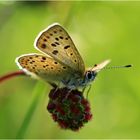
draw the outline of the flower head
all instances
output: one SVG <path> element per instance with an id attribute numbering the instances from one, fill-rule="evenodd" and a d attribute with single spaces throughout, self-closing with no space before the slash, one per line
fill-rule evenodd
<path id="1" fill-rule="evenodd" d="M 65 87 L 66 88 L 57 88 L 55 87 L 50 91 L 49 96 L 49 102 L 47 106 L 47 110 L 51 113 L 53 120 L 58 123 L 61 128 L 66 129 L 70 129 L 74 131 L 79 130 L 79 128 L 80 128 L 92 118 L 92 115 L 90 111 L 90 105 L 87 99 L 85 99 L 82 93 L 83 92 L 81 92 L 77 90 L 71 90 Z"/>

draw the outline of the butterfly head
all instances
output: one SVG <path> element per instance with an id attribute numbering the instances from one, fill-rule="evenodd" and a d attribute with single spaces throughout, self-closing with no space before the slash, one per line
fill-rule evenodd
<path id="1" fill-rule="evenodd" d="M 93 81 L 97 75 L 97 73 L 107 65 L 110 61 L 111 60 L 106 60 L 101 63 L 99 64 L 96 64 L 94 67 L 87 70 L 86 71 L 84 76 L 83 85 L 86 85 Z"/>

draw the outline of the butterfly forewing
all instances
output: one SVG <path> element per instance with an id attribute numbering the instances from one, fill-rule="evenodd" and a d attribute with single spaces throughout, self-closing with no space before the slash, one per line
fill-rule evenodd
<path id="1" fill-rule="evenodd" d="M 42 55 L 34 54 L 27 54 L 29 55 L 24 55 L 19 57 L 18 59 L 17 57 L 17 64 L 24 70 L 30 73 L 37 74 L 35 75 L 45 80 L 46 81 L 60 81 L 58 82 L 65 80 L 67 78 L 71 77 L 72 75 L 72 74 L 70 71 L 68 74 L 68 67 L 66 66 L 64 66 L 55 60 L 53 58 Z"/>
<path id="2" fill-rule="evenodd" d="M 72 40 L 68 34 L 65 30 L 66 29 L 62 28 L 59 24 L 54 24 L 47 29 L 39 34 L 40 35 L 36 38 L 35 45 L 36 48 L 49 55 L 55 59 L 55 60 L 64 65 L 70 68 L 69 70 L 71 71 L 71 70 L 75 72 L 80 75 L 83 75 L 85 70 L 84 64 L 82 59 L 74 44 Z"/>

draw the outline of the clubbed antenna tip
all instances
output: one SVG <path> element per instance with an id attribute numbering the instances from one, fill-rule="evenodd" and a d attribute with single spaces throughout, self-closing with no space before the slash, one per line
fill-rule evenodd
<path id="1" fill-rule="evenodd" d="M 129 65 L 124 66 L 128 68 L 131 67 L 133 66 L 129 64 Z"/>

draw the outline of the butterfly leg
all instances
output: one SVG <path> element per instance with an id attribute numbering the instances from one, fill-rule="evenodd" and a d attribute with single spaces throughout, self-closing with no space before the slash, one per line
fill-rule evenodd
<path id="1" fill-rule="evenodd" d="M 63 100 L 63 102 L 67 100 L 73 89 L 69 89 L 67 88 L 66 94 Z"/>
<path id="2" fill-rule="evenodd" d="M 84 86 L 82 90 L 82 94 L 85 92 L 86 86 Z"/>
<path id="3" fill-rule="evenodd" d="M 55 94 L 60 87 L 60 81 L 57 86 L 55 83 L 49 82 L 48 82 L 54 89 L 53 95 L 54 94 Z"/>
<path id="4" fill-rule="evenodd" d="M 88 94 L 91 88 L 91 84 L 88 85 L 88 89 L 86 93 L 86 98 L 88 98 Z M 82 93 L 84 93 L 86 88 L 87 88 L 87 86 L 85 86 L 82 91 Z"/>
<path id="5" fill-rule="evenodd" d="M 52 87 L 56 89 L 57 87 L 58 86 L 54 83 L 50 82 L 48 82 Z"/>
<path id="6" fill-rule="evenodd" d="M 88 99 L 88 95 L 90 90 L 91 90 L 91 84 L 90 84 L 88 89 L 87 92 L 86 98 Z"/>
<path id="7" fill-rule="evenodd" d="M 65 98 L 67 99 L 70 94 L 72 90 L 73 89 L 69 89 L 69 92 L 68 90 L 67 94 Z"/>

